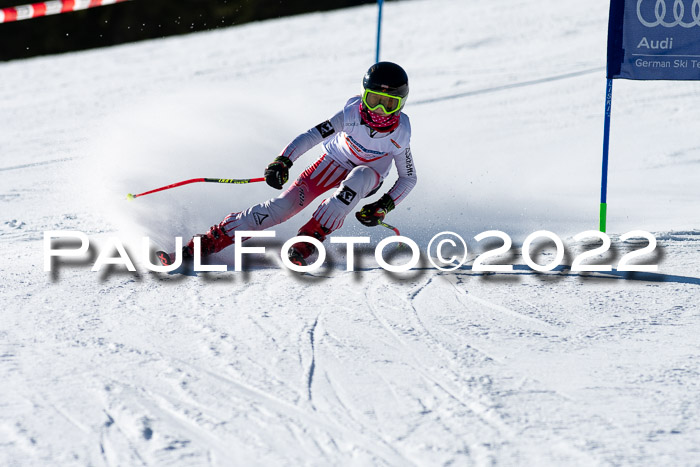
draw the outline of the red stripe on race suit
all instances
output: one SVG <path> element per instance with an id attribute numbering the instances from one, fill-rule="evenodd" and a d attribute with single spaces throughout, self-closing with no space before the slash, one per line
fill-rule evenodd
<path id="1" fill-rule="evenodd" d="M 317 167 L 322 163 L 326 156 L 326 154 L 323 154 L 319 159 L 310 166 L 302 173 L 300 177 L 310 177 Z M 319 175 L 318 173 L 314 178 Z"/>
<path id="2" fill-rule="evenodd" d="M 391 196 L 394 203 L 398 203 L 402 198 L 406 192 L 408 190 L 404 189 L 401 194 L 394 198 L 395 197 Z"/>
<path id="3" fill-rule="evenodd" d="M 372 162 L 382 158 L 386 156 L 388 154 L 384 154 L 375 158 L 372 158 L 366 159 L 360 156 L 359 156 L 358 152 L 361 150 L 358 148 L 352 143 L 347 139 L 345 139 L 346 144 L 348 148 L 352 153 L 356 157 L 361 161 L 366 163 L 368 162 Z"/>
<path id="4" fill-rule="evenodd" d="M 357 158 L 363 162 L 372 162 L 382 158 L 386 156 L 387 154 L 382 155 L 375 158 L 366 159 L 359 156 L 360 155 L 355 154 Z"/>

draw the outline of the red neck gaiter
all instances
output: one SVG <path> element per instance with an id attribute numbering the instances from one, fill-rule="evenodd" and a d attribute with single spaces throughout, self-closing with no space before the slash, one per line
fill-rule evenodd
<path id="1" fill-rule="evenodd" d="M 360 110 L 362 121 L 372 129 L 381 132 L 390 132 L 394 130 L 398 127 L 400 119 L 400 111 L 389 115 L 382 115 L 372 112 L 365 108 L 361 102 L 360 104 Z"/>

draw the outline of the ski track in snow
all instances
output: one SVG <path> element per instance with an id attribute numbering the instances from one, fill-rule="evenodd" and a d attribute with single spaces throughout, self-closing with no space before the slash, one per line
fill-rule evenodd
<path id="1" fill-rule="evenodd" d="M 697 173 L 687 169 L 697 162 L 698 89 L 691 83 L 615 83 L 609 221 L 614 242 L 627 230 L 643 229 L 655 232 L 660 273 L 653 275 L 571 273 L 567 267 L 543 275 L 518 267 L 507 274 L 475 273 L 467 268 L 448 273 L 426 268 L 403 275 L 384 273 L 364 250 L 356 273 L 343 272 L 343 255 L 317 273 L 300 276 L 281 270 L 271 257 L 244 272 L 159 275 L 113 268 L 91 273 L 93 260 L 61 264 L 53 274 L 43 272 L 43 233 L 48 230 L 80 230 L 96 245 L 114 235 L 130 239 L 146 232 L 158 241 L 197 233 L 230 212 L 263 200 L 274 192 L 261 184 L 243 187 L 189 186 L 126 204 L 125 193 L 194 176 L 257 174 L 293 136 L 335 112 L 343 100 L 359 90 L 358 75 L 373 54 L 371 41 L 341 53 L 334 39 L 341 30 L 372 37 L 377 7 L 372 5 L 106 49 L 0 64 L 3 129 L 13 137 L 0 140 L 0 274 L 0 465 L 661 465 L 696 466 L 700 453 L 700 231 L 697 224 Z M 604 84 L 603 63 L 608 4 L 602 0 L 566 4 L 553 0 L 473 2 L 420 0 L 387 3 L 383 54 L 410 69 L 412 96 L 407 105 L 414 131 L 412 146 L 421 180 L 414 193 L 389 216 L 403 232 L 424 246 L 432 235 L 445 229 L 462 233 L 472 249 L 474 234 L 497 227 L 515 239 L 543 228 L 558 232 L 567 244 L 566 264 L 579 248 L 570 237 L 595 223 Z M 387 233 L 361 228 L 349 219 L 338 235 L 371 235 L 373 246 Z M 278 229 L 277 241 L 291 236 L 309 215 L 308 210 Z M 639 244 L 619 245 L 600 261 L 614 263 Z M 294 177 L 310 160 L 310 155 L 292 169 Z M 231 265 L 230 251 L 213 259 Z M 310 103 L 309 89 L 323 89 Z"/>

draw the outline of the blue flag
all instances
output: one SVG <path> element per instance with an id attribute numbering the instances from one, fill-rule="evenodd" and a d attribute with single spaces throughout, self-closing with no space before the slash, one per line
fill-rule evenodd
<path id="1" fill-rule="evenodd" d="M 640 80 L 700 80 L 700 0 L 611 0 L 608 35 L 607 77 Z"/>

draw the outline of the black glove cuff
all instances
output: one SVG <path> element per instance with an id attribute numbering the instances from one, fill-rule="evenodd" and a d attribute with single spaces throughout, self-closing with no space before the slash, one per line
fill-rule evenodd
<path id="1" fill-rule="evenodd" d="M 387 194 L 384 194 L 377 202 L 380 207 L 386 211 L 387 213 L 391 211 L 395 208 L 395 204 L 393 199 Z"/>
<path id="2" fill-rule="evenodd" d="M 282 162 L 283 165 L 288 169 L 292 167 L 293 163 L 290 159 L 285 156 L 277 156 L 274 161 L 277 162 L 277 161 Z"/>

